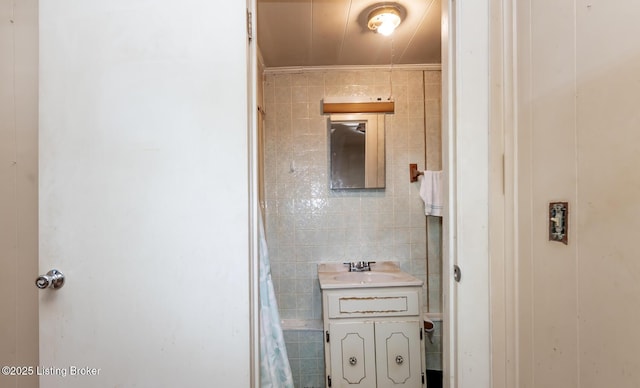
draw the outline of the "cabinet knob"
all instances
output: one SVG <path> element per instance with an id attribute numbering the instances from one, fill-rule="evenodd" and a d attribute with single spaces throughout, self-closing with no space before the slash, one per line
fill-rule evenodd
<path id="1" fill-rule="evenodd" d="M 400 365 L 404 362 L 404 358 L 400 355 L 398 355 L 395 360 L 398 365 Z"/>
<path id="2" fill-rule="evenodd" d="M 355 356 L 354 358 L 353 356 L 349 358 L 349 364 L 353 366 L 355 366 L 357 364 L 357 360 Z"/>

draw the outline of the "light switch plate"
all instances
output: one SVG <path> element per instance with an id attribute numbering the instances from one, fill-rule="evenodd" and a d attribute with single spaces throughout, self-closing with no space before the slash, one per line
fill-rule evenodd
<path id="1" fill-rule="evenodd" d="M 549 221 L 549 240 L 554 241 L 561 242 L 568 246 L 568 227 L 569 213 L 568 202 L 549 202 L 549 211 L 548 215 Z"/>

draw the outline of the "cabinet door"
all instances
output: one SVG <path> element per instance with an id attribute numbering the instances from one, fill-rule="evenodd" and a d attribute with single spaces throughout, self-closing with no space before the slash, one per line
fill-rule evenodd
<path id="1" fill-rule="evenodd" d="M 377 387 L 382 388 L 403 386 L 418 388 L 422 386 L 421 349 L 422 343 L 420 339 L 420 322 L 416 321 L 394 322 L 376 322 L 375 327 L 376 358 L 377 376 Z"/>
<path id="2" fill-rule="evenodd" d="M 330 341 L 330 356 L 332 387 L 364 387 L 371 388 L 376 386 L 375 356 L 374 339 L 374 323 L 329 323 Z"/>

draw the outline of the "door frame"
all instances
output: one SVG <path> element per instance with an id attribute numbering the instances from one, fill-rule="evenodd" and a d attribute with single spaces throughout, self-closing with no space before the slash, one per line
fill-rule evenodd
<path id="1" fill-rule="evenodd" d="M 259 147 L 260 138 L 258 130 L 258 69 L 258 62 L 256 38 L 257 24 L 257 0 L 246 0 L 247 14 L 247 28 L 248 32 L 247 43 L 247 111 L 249 159 L 248 163 L 249 169 L 248 173 L 249 183 L 249 218 L 248 222 L 249 232 L 249 260 L 250 334 L 250 385 L 255 388 L 260 387 L 260 348 L 259 293 L 259 214 L 260 209 L 259 202 L 259 178 L 260 174 Z"/>
<path id="2" fill-rule="evenodd" d="M 491 127 L 489 148 L 490 162 L 489 176 L 490 192 L 489 212 L 490 289 L 491 355 L 492 359 L 491 374 L 493 388 L 505 388 L 519 386 L 518 321 L 519 278 L 517 274 L 518 268 L 518 239 L 517 188 L 518 182 L 517 169 L 518 163 L 517 140 L 517 104 L 518 86 L 516 81 L 517 71 L 517 29 L 516 16 L 517 4 L 512 0 L 491 0 L 489 38 L 490 36 L 490 96 L 490 123 Z"/>
<path id="3" fill-rule="evenodd" d="M 445 173 L 445 216 L 443 221 L 443 383 L 446 388 L 504 388 L 517 386 L 517 307 L 516 246 L 517 217 L 514 206 L 516 195 L 516 123 L 515 43 L 514 5 L 512 0 L 488 0 L 480 2 L 458 2 L 447 0 L 442 3 L 442 133 L 443 169 Z M 453 265 L 459 265 L 463 274 L 460 284 L 453 280 Z"/>

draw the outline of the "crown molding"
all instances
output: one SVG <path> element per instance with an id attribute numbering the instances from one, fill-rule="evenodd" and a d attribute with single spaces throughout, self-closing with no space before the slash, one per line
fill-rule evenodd
<path id="1" fill-rule="evenodd" d="M 400 65 L 360 65 L 356 66 L 350 65 L 320 66 L 303 66 L 281 67 L 265 67 L 264 73 L 267 74 L 292 73 L 299 73 L 325 71 L 371 71 L 375 70 L 382 71 L 441 71 L 441 64 L 402 64 Z"/>

